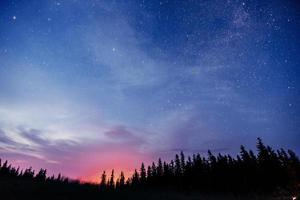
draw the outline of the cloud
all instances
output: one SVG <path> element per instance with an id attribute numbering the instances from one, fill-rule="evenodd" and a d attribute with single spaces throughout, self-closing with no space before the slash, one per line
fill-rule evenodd
<path id="1" fill-rule="evenodd" d="M 81 31 L 79 35 L 83 35 L 82 41 L 85 48 L 90 50 L 91 54 L 90 59 L 95 62 L 98 68 L 101 68 L 101 72 L 107 74 L 109 78 L 105 80 L 110 83 L 113 88 L 118 89 L 149 87 L 160 84 L 164 79 L 164 74 L 167 67 L 165 62 L 150 57 L 141 47 L 149 42 L 144 38 L 142 38 L 136 34 L 135 30 L 130 26 L 126 20 L 126 17 L 119 13 L 118 17 L 113 17 L 104 22 L 98 20 L 86 27 L 83 34 Z"/>
<path id="2" fill-rule="evenodd" d="M 131 130 L 128 130 L 128 127 L 122 126 L 115 126 L 117 127 L 112 127 L 112 128 L 105 132 L 105 135 L 109 137 L 112 141 L 113 142 L 124 143 L 128 143 L 134 145 L 140 146 L 145 144 L 144 138 L 142 138 L 142 134 L 140 133 L 135 133 Z"/>
<path id="3" fill-rule="evenodd" d="M 59 154 L 66 155 L 72 147 L 76 145 L 75 141 L 67 140 L 56 140 L 46 139 L 41 136 L 46 135 L 43 131 L 36 129 L 29 129 L 17 127 L 16 128 L 5 132 L 5 131 L 1 130 L 0 133 L 1 142 L 2 142 L 5 148 L 3 150 L 2 154 L 11 153 L 16 154 L 25 155 L 39 159 L 47 160 L 48 159 L 57 159 Z M 18 138 L 13 138 L 12 133 L 18 135 Z"/>
<path id="4" fill-rule="evenodd" d="M 21 127 L 19 128 L 17 129 L 19 129 L 19 133 L 22 137 L 27 139 L 36 144 L 43 147 L 49 145 L 49 141 L 46 140 L 42 138 L 42 131 L 40 130 L 35 129 L 31 129 L 27 130 Z"/>
<path id="5" fill-rule="evenodd" d="M 1 71 L 0 80 L 1 95 L 0 112 L 0 131 L 1 155 L 10 157 L 14 160 L 27 160 L 22 163 L 31 164 L 32 159 L 38 167 L 47 166 L 57 173 L 61 170 L 73 176 L 97 173 L 102 168 L 120 167 L 122 163 L 133 168 L 141 161 L 156 157 L 162 152 L 170 152 L 181 150 L 191 152 L 209 149 L 217 151 L 229 151 L 249 134 L 254 134 L 254 130 L 263 131 L 262 125 L 267 122 L 270 116 L 264 111 L 266 104 L 250 97 L 247 89 L 246 93 L 236 88 L 251 71 L 243 59 L 248 52 L 255 52 L 255 61 L 264 55 L 250 49 L 253 45 L 253 38 L 260 39 L 264 34 L 257 34 L 257 23 L 242 5 L 234 6 L 228 3 L 225 8 L 214 3 L 202 2 L 200 8 L 206 10 L 214 10 L 207 16 L 202 16 L 203 12 L 195 13 L 212 23 L 221 25 L 213 27 L 214 31 L 207 31 L 202 20 L 193 21 L 188 38 L 184 31 L 173 34 L 154 35 L 166 40 L 152 41 L 151 33 L 144 37 L 129 20 L 126 8 L 114 3 L 97 2 L 93 5 L 85 1 L 78 2 L 70 1 L 55 9 L 59 13 L 57 17 L 67 31 L 58 31 L 43 38 L 32 33 L 25 52 L 18 52 L 17 61 L 5 61 L 6 69 Z M 143 15 L 155 20 L 154 13 L 139 9 Z M 180 30 L 182 19 L 189 21 L 185 18 L 180 19 L 176 17 L 175 23 Z M 48 30 L 58 28 L 58 23 L 53 23 Z M 81 13 L 78 19 L 72 13 Z M 153 57 L 153 51 L 157 53 L 157 57 Z M 163 43 L 163 50 L 158 41 Z M 172 33 L 168 30 L 162 33 Z M 98 8 L 100 12 L 94 13 Z"/>
<path id="6" fill-rule="evenodd" d="M 8 159 L 14 164 L 19 165 L 23 168 L 31 166 L 35 169 L 44 168 L 48 169 L 49 174 L 56 173 L 62 173 L 73 178 L 79 178 L 83 180 L 98 180 L 100 176 L 100 171 L 104 169 L 110 169 L 114 168 L 118 171 L 123 170 L 127 173 L 131 170 L 139 165 L 139 161 L 143 160 L 147 161 L 149 158 L 149 154 L 140 148 L 145 145 L 145 141 L 137 135 L 137 130 L 123 125 L 118 126 L 107 126 L 106 131 L 103 133 L 105 137 L 96 137 L 90 140 L 73 141 L 70 139 L 58 139 L 48 138 L 49 133 L 45 130 L 20 126 L 12 128 L 5 127 L 4 129 L 0 129 L 0 141 L 3 145 L 0 149 L 2 159 Z M 19 138 L 10 139 L 15 134 Z"/>
<path id="7" fill-rule="evenodd" d="M 17 143 L 15 142 L 7 136 L 6 136 L 5 132 L 1 129 L 0 130 L 0 141 L 1 143 L 10 145 L 14 145 Z"/>

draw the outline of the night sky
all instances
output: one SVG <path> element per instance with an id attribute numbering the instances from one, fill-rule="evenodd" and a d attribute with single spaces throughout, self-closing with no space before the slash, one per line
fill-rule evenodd
<path id="1" fill-rule="evenodd" d="M 240 144 L 254 149 L 257 137 L 276 148 L 291 148 L 300 154 L 300 2 L 288 0 L 255 1 L 223 0 L 115 1 L 79 0 L 0 0 L 0 158 L 9 160 L 16 166 L 48 169 L 49 174 L 61 172 L 65 175 L 83 180 L 98 180 L 102 170 L 124 170 L 128 175 L 143 162 L 149 163 L 161 157 L 168 161 L 181 150 L 188 154 L 199 152 L 205 155 L 208 148 L 217 153 L 238 153 Z"/>

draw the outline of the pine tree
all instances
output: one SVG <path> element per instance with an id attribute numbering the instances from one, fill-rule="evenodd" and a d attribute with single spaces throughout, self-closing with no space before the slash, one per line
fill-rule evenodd
<path id="1" fill-rule="evenodd" d="M 156 169 L 157 171 L 155 163 L 153 161 L 151 169 L 152 175 L 151 175 L 153 179 L 155 179 L 157 175 L 157 173 Z"/>
<path id="2" fill-rule="evenodd" d="M 125 185 L 125 177 L 123 171 L 121 171 L 120 177 L 119 181 L 120 179 L 119 184 L 120 182 L 120 188 L 123 188 Z"/>
<path id="3" fill-rule="evenodd" d="M 181 175 L 181 164 L 178 154 L 176 154 L 175 157 L 175 176 L 180 177 Z"/>
<path id="4" fill-rule="evenodd" d="M 148 166 L 147 169 L 147 181 L 149 184 L 152 180 L 152 171 L 150 166 Z"/>
<path id="5" fill-rule="evenodd" d="M 105 189 L 107 185 L 106 179 L 107 175 L 106 177 L 106 173 L 104 170 L 101 176 L 100 188 L 101 187 L 103 189 Z"/>
<path id="6" fill-rule="evenodd" d="M 144 163 L 141 164 L 140 173 L 140 182 L 143 186 L 146 182 L 146 172 L 145 168 Z"/>
<path id="7" fill-rule="evenodd" d="M 140 182 L 140 178 L 139 174 L 136 169 L 135 169 L 134 173 L 132 177 L 132 185 L 134 186 L 138 186 Z"/>
<path id="8" fill-rule="evenodd" d="M 109 182 L 109 187 L 110 189 L 114 189 L 115 188 L 114 177 L 114 168 L 111 173 L 111 176 Z"/>
<path id="9" fill-rule="evenodd" d="M 185 169 L 185 156 L 183 152 L 181 150 L 180 155 L 180 161 L 181 169 L 181 173 L 184 173 Z"/>
<path id="10" fill-rule="evenodd" d="M 42 169 L 40 169 L 40 170 L 36 176 L 35 177 L 36 180 L 41 181 L 45 181 L 46 179 L 46 172 L 47 174 L 46 170 Z"/>
<path id="11" fill-rule="evenodd" d="M 162 177 L 163 175 L 163 167 L 162 163 L 161 158 L 158 159 L 157 170 L 156 168 L 157 175 L 158 177 Z"/>

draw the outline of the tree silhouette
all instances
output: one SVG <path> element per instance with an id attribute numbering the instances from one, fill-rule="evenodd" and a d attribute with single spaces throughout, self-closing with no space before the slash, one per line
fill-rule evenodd
<path id="1" fill-rule="evenodd" d="M 110 179 L 108 185 L 108 186 L 110 189 L 114 189 L 115 188 L 114 175 L 114 170 L 112 170 Z"/>
<path id="2" fill-rule="evenodd" d="M 176 154 L 175 157 L 175 175 L 176 177 L 180 177 L 181 175 L 181 164 L 178 154 Z"/>
<path id="3" fill-rule="evenodd" d="M 122 188 L 124 188 L 125 184 L 125 177 L 123 171 L 121 171 L 119 182 L 120 183 L 119 187 Z"/>
<path id="4" fill-rule="evenodd" d="M 107 176 L 105 171 L 104 170 L 101 176 L 100 189 L 102 189 L 102 190 L 106 189 L 107 183 L 107 179 L 106 181 Z"/>
<path id="5" fill-rule="evenodd" d="M 46 169 L 40 169 L 40 170 L 36 176 L 35 177 L 36 180 L 41 181 L 45 181 L 46 179 L 46 172 L 47 174 Z"/>
<path id="6" fill-rule="evenodd" d="M 144 163 L 141 164 L 140 175 L 140 183 L 141 185 L 145 185 L 146 181 L 146 175 L 147 177 L 145 168 Z"/>
<path id="7" fill-rule="evenodd" d="M 264 144 L 260 138 L 257 138 L 257 149 L 256 153 L 241 146 L 239 155 L 235 156 L 219 154 L 215 155 L 209 150 L 206 157 L 199 154 L 195 154 L 186 156 L 183 152 L 176 154 L 174 159 L 169 162 L 163 161 L 159 158 L 157 164 L 153 163 L 147 167 L 142 163 L 139 171 L 135 170 L 132 176 L 126 180 L 123 171 L 115 182 L 114 169 L 108 181 L 105 170 L 101 175 L 100 188 L 74 181 L 64 177 L 60 174 L 56 176 L 47 177 L 47 171 L 41 168 L 36 175 L 32 167 L 23 170 L 13 167 L 7 161 L 3 162 L 0 158 L 0 192 L 4 188 L 8 188 L 13 191 L 17 191 L 19 186 L 37 188 L 61 194 L 62 190 L 70 194 L 98 194 L 98 190 L 103 193 L 108 192 L 112 194 L 119 191 L 129 191 L 139 189 L 160 189 L 160 191 L 193 191 L 217 194 L 232 193 L 236 194 L 249 193 L 266 193 L 270 194 L 277 191 L 299 191 L 300 175 L 300 161 L 297 155 L 291 150 L 286 151 L 283 149 L 275 150 Z M 27 189 L 21 191 L 31 193 L 32 190 Z"/>
<path id="8" fill-rule="evenodd" d="M 274 191 L 277 187 L 286 188 L 290 185 L 297 185 L 300 181 L 299 175 L 300 169 L 300 163 L 298 158 L 294 152 L 290 151 L 287 153 L 283 150 L 275 151 L 269 146 L 264 145 L 261 139 L 257 138 L 257 157 L 252 150 L 247 151 L 245 147 L 241 146 L 239 155 L 235 158 L 229 155 L 225 155 L 219 154 L 216 156 L 209 150 L 207 158 L 199 156 L 201 154 L 195 154 L 185 160 L 184 152 L 180 152 L 180 156 L 176 153 L 175 159 L 168 163 L 159 159 L 156 167 L 154 161 L 152 165 L 147 167 L 147 174 L 143 163 L 139 174 L 136 169 L 131 179 L 131 185 L 138 186 L 145 182 L 147 186 L 162 187 L 171 187 L 183 189 L 196 189 L 197 191 L 214 192 L 226 192 L 233 191 L 242 193 L 259 191 L 264 192 Z"/>

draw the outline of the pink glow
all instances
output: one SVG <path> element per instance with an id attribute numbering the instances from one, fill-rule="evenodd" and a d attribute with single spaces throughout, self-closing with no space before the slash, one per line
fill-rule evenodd
<path id="1" fill-rule="evenodd" d="M 115 181 L 119 176 L 121 171 L 123 171 L 126 178 L 130 177 L 134 170 L 140 168 L 141 162 L 149 163 L 153 160 L 149 154 L 141 153 L 130 145 L 124 145 L 120 146 L 116 144 L 111 144 L 100 147 L 93 146 L 91 147 L 82 147 L 67 155 L 56 155 L 58 162 L 45 159 L 45 160 L 18 154 L 9 155 L 3 158 L 3 160 L 7 159 L 14 166 L 23 169 L 30 167 L 37 171 L 41 168 L 47 169 L 47 175 L 50 176 L 53 174 L 57 176 L 59 172 L 64 176 L 74 179 L 78 179 L 81 181 L 99 183 L 102 172 L 105 170 L 108 177 L 109 177 L 113 168 L 115 171 Z"/>
<path id="2" fill-rule="evenodd" d="M 110 176 L 111 170 L 114 169 L 115 171 L 115 180 L 119 176 L 121 171 L 124 171 L 125 177 L 129 177 L 135 169 L 139 169 L 141 162 L 145 161 L 149 161 L 151 160 L 148 155 L 136 152 L 131 149 L 119 149 L 115 148 L 109 151 L 95 151 L 89 152 L 82 156 L 77 159 L 80 163 L 78 167 L 80 170 L 80 176 L 76 177 L 82 181 L 95 182 L 100 182 L 100 177 L 104 169 L 106 172 L 107 176 Z"/>

